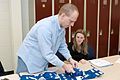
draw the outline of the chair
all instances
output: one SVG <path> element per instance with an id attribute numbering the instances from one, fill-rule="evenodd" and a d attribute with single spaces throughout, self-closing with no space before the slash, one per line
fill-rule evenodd
<path id="1" fill-rule="evenodd" d="M 12 74 L 15 72 L 13 71 L 4 71 L 3 65 L 2 64 L 0 60 L 0 76 L 2 76 Z"/>
<path id="2" fill-rule="evenodd" d="M 65 61 L 66 60 L 64 56 L 61 54 L 59 54 L 61 53 L 57 51 L 56 55 L 60 60 Z M 50 62 L 48 65 L 48 67 L 54 67 L 54 64 L 53 66 Z"/>
<path id="3" fill-rule="evenodd" d="M 0 75 L 1 77 L 4 73 L 4 69 L 1 62 L 0 63 Z"/>
<path id="4" fill-rule="evenodd" d="M 88 60 L 95 59 L 94 49 L 89 45 L 88 46 Z"/>
<path id="5" fill-rule="evenodd" d="M 56 55 L 57 55 L 60 60 L 65 61 L 66 60 L 64 56 L 59 52 L 57 51 Z"/>

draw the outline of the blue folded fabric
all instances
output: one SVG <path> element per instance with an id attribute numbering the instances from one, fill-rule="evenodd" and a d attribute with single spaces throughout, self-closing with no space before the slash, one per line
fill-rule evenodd
<path id="1" fill-rule="evenodd" d="M 83 72 L 85 72 L 85 76 L 84 74 L 83 79 L 91 79 L 101 76 L 103 74 L 105 74 L 99 70 L 95 68 L 93 68 L 91 69 Z"/>
<path id="2" fill-rule="evenodd" d="M 60 79 L 57 73 L 55 72 L 43 72 L 45 73 L 37 74 L 38 75 L 34 74 L 22 75 L 20 75 L 20 80 L 59 80 Z"/>
<path id="3" fill-rule="evenodd" d="M 84 71 L 82 71 L 82 70 L 78 68 L 74 68 L 74 71 L 76 72 L 72 73 L 65 72 L 66 75 L 70 75 L 72 77 L 83 76 Z"/>
<path id="4" fill-rule="evenodd" d="M 37 75 L 31 74 L 33 75 L 18 75 L 20 76 L 20 80 L 38 80 L 41 76 L 42 75 Z"/>
<path id="5" fill-rule="evenodd" d="M 40 77 L 41 78 L 45 78 L 47 80 L 59 80 L 59 77 L 57 73 L 55 72 L 44 72 L 46 73 L 42 73 Z"/>
<path id="6" fill-rule="evenodd" d="M 65 74 L 59 74 L 60 79 L 58 80 L 77 80 L 76 77 L 73 77 L 64 73 Z"/>
<path id="7" fill-rule="evenodd" d="M 61 74 L 59 74 L 60 80 L 78 80 L 82 80 L 83 72 L 81 69 L 75 68 L 74 69 L 75 72 L 74 73 L 70 73 L 66 72 Z M 78 78 L 79 78 L 80 79 L 78 79 Z"/>
<path id="8" fill-rule="evenodd" d="M 78 68 L 74 68 L 74 71 L 76 72 L 72 73 L 67 73 L 67 72 L 60 74 L 55 73 L 57 72 L 45 72 L 37 75 L 33 74 L 29 75 L 20 75 L 20 80 L 84 80 L 91 79 L 101 76 L 103 74 L 105 74 L 99 70 L 95 68 L 90 69 L 86 71 L 82 71 L 82 70 Z"/>

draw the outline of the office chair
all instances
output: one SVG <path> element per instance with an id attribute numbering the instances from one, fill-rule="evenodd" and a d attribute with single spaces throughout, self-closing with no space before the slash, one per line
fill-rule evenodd
<path id="1" fill-rule="evenodd" d="M 60 60 L 65 61 L 66 60 L 64 56 L 63 56 L 58 50 L 56 54 L 57 56 Z"/>
<path id="2" fill-rule="evenodd" d="M 2 76 L 12 74 L 15 72 L 13 71 L 4 71 L 3 65 L 2 64 L 0 60 L 0 76 Z"/>
<path id="3" fill-rule="evenodd" d="M 94 49 L 89 45 L 88 46 L 88 60 L 95 59 Z"/>

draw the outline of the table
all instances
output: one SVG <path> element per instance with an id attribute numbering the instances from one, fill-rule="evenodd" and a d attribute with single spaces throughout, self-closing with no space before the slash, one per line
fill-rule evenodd
<path id="1" fill-rule="evenodd" d="M 111 56 L 102 58 L 100 59 L 104 59 L 114 64 L 111 66 L 104 67 L 98 68 L 100 67 L 94 66 L 97 68 L 103 72 L 105 72 L 103 73 L 105 74 L 100 77 L 92 80 L 120 80 L 120 63 L 116 63 L 117 60 L 120 59 L 120 55 L 114 55 L 116 56 Z M 0 80 L 4 78 L 7 78 L 11 80 L 19 80 L 19 76 L 16 74 L 11 74 L 13 75 L 9 75 L 0 77 Z M 80 69 L 85 70 L 91 69 L 92 68 L 91 63 L 87 62 L 86 64 L 79 64 Z M 61 68 L 56 67 L 52 67 L 48 70 L 56 71 L 57 73 L 61 73 Z"/>

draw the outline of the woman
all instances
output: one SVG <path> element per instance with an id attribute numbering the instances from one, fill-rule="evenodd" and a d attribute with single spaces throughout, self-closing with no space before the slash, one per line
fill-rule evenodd
<path id="1" fill-rule="evenodd" d="M 71 41 L 68 45 L 68 48 L 73 59 L 75 59 L 75 60 L 80 62 L 84 64 L 85 63 L 87 62 L 88 56 L 88 52 L 87 39 L 86 33 L 81 29 L 78 29 L 74 34 L 73 44 Z"/>
<path id="2" fill-rule="evenodd" d="M 85 63 L 88 61 L 86 60 L 95 59 L 94 51 L 92 47 L 88 45 L 87 41 L 87 37 L 86 32 L 81 29 L 79 29 L 73 34 L 75 35 L 71 37 L 73 37 L 73 42 L 68 43 L 68 48 L 73 59 L 80 62 L 84 64 Z M 60 52 L 57 52 L 56 55 L 63 61 L 67 60 L 65 59 L 64 56 L 61 55 Z"/>

